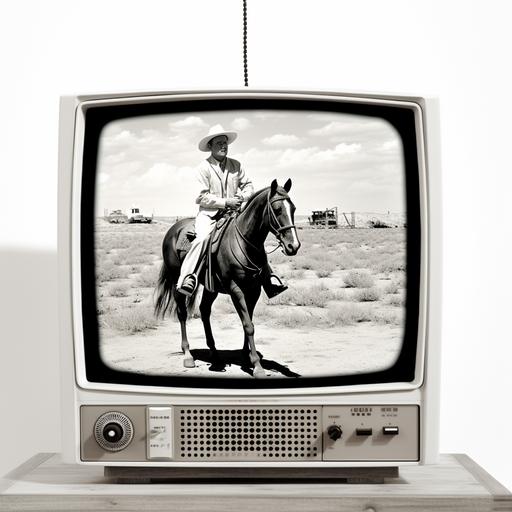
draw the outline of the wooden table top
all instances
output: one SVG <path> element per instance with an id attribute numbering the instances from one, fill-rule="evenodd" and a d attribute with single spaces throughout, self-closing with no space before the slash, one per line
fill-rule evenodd
<path id="1" fill-rule="evenodd" d="M 512 511 L 512 496 L 509 491 L 487 473 L 466 455 L 442 455 L 439 464 L 424 466 L 405 466 L 400 468 L 400 478 L 387 480 L 382 484 L 349 484 L 337 482 L 280 481 L 233 482 L 125 484 L 113 483 L 103 477 L 103 467 L 63 464 L 58 454 L 38 454 L 0 480 L 0 511 L 157 511 L 211 512 L 236 510 L 244 512 L 276 510 L 280 512 L 294 511 L 339 512 L 352 511 L 375 512 L 405 512 L 410 510 L 444 512 Z"/>

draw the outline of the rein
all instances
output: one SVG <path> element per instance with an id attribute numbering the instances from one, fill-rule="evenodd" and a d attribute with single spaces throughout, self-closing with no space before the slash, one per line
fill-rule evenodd
<path id="1" fill-rule="evenodd" d="M 249 246 L 260 253 L 271 254 L 281 247 L 283 246 L 282 235 L 283 232 L 289 229 L 295 228 L 295 224 L 290 224 L 281 226 L 277 217 L 272 207 L 272 204 L 278 201 L 289 199 L 288 196 L 270 199 L 270 190 L 267 195 L 267 202 L 265 210 L 268 214 L 269 220 L 269 226 L 270 230 L 278 240 L 278 244 L 275 248 L 268 252 L 266 252 L 264 248 L 259 248 L 246 238 L 242 233 L 238 225 L 237 218 L 234 222 L 236 232 L 239 237 Z M 261 271 L 262 267 L 258 267 L 249 257 L 246 251 L 237 236 L 238 245 L 242 253 L 252 267 L 247 266 L 237 260 L 244 270 L 255 271 Z"/>

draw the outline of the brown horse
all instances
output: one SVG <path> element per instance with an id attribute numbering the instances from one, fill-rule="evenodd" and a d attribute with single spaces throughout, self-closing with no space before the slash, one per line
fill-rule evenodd
<path id="1" fill-rule="evenodd" d="M 253 367 L 253 376 L 258 378 L 266 376 L 256 349 L 254 335 L 253 312 L 261 293 L 262 284 L 268 270 L 267 256 L 263 245 L 270 231 L 275 235 L 285 254 L 292 256 L 296 254 L 300 246 L 294 221 L 295 207 L 288 194 L 291 187 L 290 178 L 283 187 L 279 187 L 275 179 L 270 186 L 255 193 L 248 201 L 244 209 L 227 227 L 213 262 L 218 288 L 221 293 L 229 294 L 241 320 L 244 332 L 243 352 Z M 186 329 L 187 312 L 191 311 L 195 294 L 188 298 L 175 291 L 183 257 L 178 256 L 177 242 L 184 230 L 189 231 L 195 219 L 183 219 L 172 226 L 165 235 L 163 242 L 163 262 L 156 292 L 155 314 L 163 317 L 167 311 L 176 310 L 181 327 L 182 349 L 184 356 L 184 367 L 193 368 L 195 363 L 190 350 Z M 199 308 L 212 361 L 218 362 L 219 358 L 212 332 L 210 318 L 212 305 L 219 293 L 209 291 L 204 288 Z M 204 276 L 199 274 L 199 282 L 204 285 Z"/>

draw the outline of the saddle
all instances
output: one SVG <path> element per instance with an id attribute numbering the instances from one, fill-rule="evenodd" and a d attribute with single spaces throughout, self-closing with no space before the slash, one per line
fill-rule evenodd
<path id="1" fill-rule="evenodd" d="M 188 252 L 191 246 L 191 244 L 196 237 L 195 227 L 194 222 L 190 229 L 185 231 L 185 230 L 180 233 L 176 244 L 179 255 L 180 261 L 182 261 Z"/>
<path id="2" fill-rule="evenodd" d="M 236 216 L 234 213 L 227 213 L 218 219 L 212 232 L 207 240 L 206 251 L 198 265 L 197 272 L 198 276 L 203 270 L 205 277 L 204 282 L 205 288 L 211 292 L 220 291 L 221 287 L 219 282 L 215 278 L 215 256 L 219 248 L 225 232 L 227 228 Z M 193 224 L 190 229 L 182 231 L 177 241 L 177 249 L 182 262 L 190 248 L 193 241 L 197 236 Z"/>
<path id="3" fill-rule="evenodd" d="M 208 240 L 206 252 L 204 259 L 205 263 L 204 268 L 205 274 L 204 285 L 207 290 L 211 292 L 216 292 L 221 291 L 222 286 L 219 280 L 215 279 L 216 275 L 215 255 L 216 255 L 228 226 L 232 223 L 236 215 L 232 213 L 229 213 L 218 220 L 213 231 L 210 235 Z"/>

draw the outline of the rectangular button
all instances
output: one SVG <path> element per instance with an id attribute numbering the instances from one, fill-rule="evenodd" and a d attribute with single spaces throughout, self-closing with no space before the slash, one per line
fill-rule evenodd
<path id="1" fill-rule="evenodd" d="M 399 427 L 397 426 L 386 426 L 384 427 L 383 428 L 383 435 L 392 435 L 390 436 L 398 435 L 399 433 Z"/>
<path id="2" fill-rule="evenodd" d="M 148 459 L 173 459 L 173 436 L 172 407 L 147 407 L 147 455 Z"/>
<path id="3" fill-rule="evenodd" d="M 356 431 L 356 435 L 359 436 L 371 436 L 372 434 L 372 428 L 357 428 Z"/>

